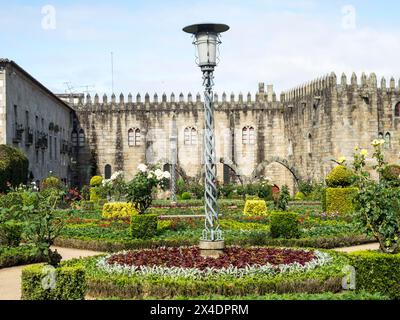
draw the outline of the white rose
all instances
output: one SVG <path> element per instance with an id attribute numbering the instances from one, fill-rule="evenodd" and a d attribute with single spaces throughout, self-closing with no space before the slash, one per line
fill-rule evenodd
<path id="1" fill-rule="evenodd" d="M 145 164 L 141 164 L 138 166 L 138 170 L 142 172 L 146 172 L 148 168 L 147 167 Z"/>
<path id="2" fill-rule="evenodd" d="M 162 176 L 162 178 L 166 179 L 170 179 L 171 178 L 171 174 L 167 171 L 165 171 Z"/>
<path id="3" fill-rule="evenodd" d="M 159 180 L 162 176 L 163 174 L 163 171 L 159 169 L 156 169 L 154 173 Z"/>

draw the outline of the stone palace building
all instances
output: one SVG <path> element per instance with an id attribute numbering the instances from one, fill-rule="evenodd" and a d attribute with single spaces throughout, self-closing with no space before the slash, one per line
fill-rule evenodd
<path id="1" fill-rule="evenodd" d="M 171 143 L 177 140 L 177 170 L 179 175 L 186 179 L 191 178 L 201 180 L 203 171 L 202 149 L 203 133 L 203 110 L 202 95 L 150 95 L 106 96 L 75 94 L 54 95 L 14 63 L 7 60 L 0 60 L 0 138 L 2 142 L 19 147 L 25 151 L 30 159 L 33 176 L 40 180 L 50 169 L 73 185 L 87 184 L 91 176 L 97 173 L 108 178 L 113 172 L 123 170 L 128 178 L 134 175 L 140 163 L 159 164 L 168 170 L 172 161 Z M 214 95 L 216 144 L 218 179 L 222 184 L 240 180 L 250 182 L 263 176 L 280 186 L 286 183 L 293 191 L 298 180 L 322 180 L 335 164 L 332 160 L 342 156 L 351 158 L 355 145 L 371 150 L 370 143 L 373 139 L 382 138 L 386 140 L 386 152 L 389 162 L 399 163 L 400 141 L 400 82 L 381 80 L 379 85 L 375 74 L 363 75 L 358 79 L 354 73 L 349 80 L 344 74 L 339 80 L 334 73 L 280 94 L 279 99 L 273 90 L 273 86 L 260 83 L 256 95 Z M 47 144 L 43 145 L 44 136 Z"/>

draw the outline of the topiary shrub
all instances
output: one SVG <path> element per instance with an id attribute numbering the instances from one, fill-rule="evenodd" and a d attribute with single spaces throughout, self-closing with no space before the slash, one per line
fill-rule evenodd
<path id="1" fill-rule="evenodd" d="M 19 222 L 11 220 L 12 221 L 7 221 L 0 223 L 0 244 L 9 247 L 15 247 L 19 246 L 20 242 L 21 242 L 23 229 L 23 224 Z"/>
<path id="2" fill-rule="evenodd" d="M 326 192 L 325 199 L 326 213 L 335 213 L 346 214 L 353 213 L 355 208 L 353 201 L 358 193 L 358 188 L 327 188 L 325 192 Z"/>
<path id="3" fill-rule="evenodd" d="M 101 176 L 93 176 L 90 180 L 90 186 L 92 187 L 96 187 L 101 186 L 101 185 L 103 181 L 103 177 Z"/>
<path id="4" fill-rule="evenodd" d="M 41 184 L 41 188 L 42 190 L 49 189 L 56 189 L 61 190 L 64 188 L 64 184 L 63 183 L 58 177 L 54 176 L 49 176 L 43 180 Z"/>
<path id="5" fill-rule="evenodd" d="M 253 216 L 262 216 L 267 214 L 267 209 L 266 202 L 263 200 L 247 200 L 245 204 L 244 211 L 244 215 Z"/>
<path id="6" fill-rule="evenodd" d="M 339 165 L 335 167 L 334 167 L 331 172 L 327 175 L 326 180 L 325 178 L 328 187 L 333 187 L 331 188 L 340 187 L 346 187 L 351 186 L 354 182 L 355 179 L 354 172 L 350 169 L 343 165 Z"/>
<path id="7" fill-rule="evenodd" d="M 152 214 L 143 214 L 139 215 L 132 215 L 130 228 L 131 234 L 134 239 L 146 239 L 154 237 L 157 233 L 158 215 Z"/>
<path id="8" fill-rule="evenodd" d="M 191 196 L 189 192 L 184 192 L 183 194 L 182 192 L 181 199 L 184 200 L 190 200 L 191 198 Z"/>
<path id="9" fill-rule="evenodd" d="M 137 214 L 137 212 L 134 207 L 132 203 L 120 202 L 112 202 L 108 203 L 103 204 L 102 214 L 102 218 L 127 218 L 132 216 L 133 214 Z"/>
<path id="10" fill-rule="evenodd" d="M 79 266 L 70 267 L 66 266 L 62 266 L 58 268 L 51 268 L 41 265 L 33 265 L 24 268 L 22 271 L 22 300 L 84 300 L 86 291 L 86 285 L 85 272 L 83 267 Z"/>
<path id="11" fill-rule="evenodd" d="M 398 165 L 393 164 L 391 165 L 387 165 L 384 169 L 382 173 L 382 178 L 387 181 L 392 183 L 392 184 L 396 186 L 400 186 L 400 166 Z"/>
<path id="12" fill-rule="evenodd" d="M 306 197 L 304 193 L 302 192 L 297 192 L 294 199 L 297 201 L 301 201 L 305 200 Z"/>
<path id="13" fill-rule="evenodd" d="M 355 268 L 356 280 L 356 287 L 358 291 L 364 290 L 370 292 L 377 292 L 388 295 L 394 299 L 400 299 L 400 254 L 392 254 L 382 253 L 375 251 L 360 251 L 358 252 L 353 252 L 348 255 L 351 261 L 351 265 Z"/>
<path id="14" fill-rule="evenodd" d="M 98 187 L 94 187 L 90 188 L 90 201 L 94 201 L 95 202 L 101 199 L 101 195 L 100 197 L 98 190 L 99 192 Z"/>
<path id="15" fill-rule="evenodd" d="M 15 148 L 11 147 L 7 145 L 0 145 L 0 193 L 4 193 L 8 190 L 10 186 L 17 186 L 21 184 L 26 184 L 28 177 L 29 161 L 25 154 L 21 151 Z"/>
<path id="16" fill-rule="evenodd" d="M 272 238 L 287 238 L 285 239 L 298 238 L 300 235 L 300 230 L 299 223 L 298 214 L 293 212 L 272 212 L 271 215 L 271 230 L 270 230 Z"/>

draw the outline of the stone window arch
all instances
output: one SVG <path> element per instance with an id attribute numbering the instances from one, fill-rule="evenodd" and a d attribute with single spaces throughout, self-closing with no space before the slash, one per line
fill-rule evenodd
<path id="1" fill-rule="evenodd" d="M 312 152 L 312 137 L 311 132 L 308 136 L 307 143 L 307 150 L 308 154 L 311 154 Z"/>
<path id="2" fill-rule="evenodd" d="M 71 135 L 71 139 L 72 145 L 73 147 L 77 147 L 78 145 L 78 133 L 74 130 Z"/>
<path id="3" fill-rule="evenodd" d="M 141 134 L 140 129 L 136 128 L 130 128 L 128 132 L 128 143 L 129 147 L 139 146 L 141 142 Z"/>
<path id="4" fill-rule="evenodd" d="M 106 166 L 105 164 L 105 170 L 104 170 L 105 172 L 104 177 L 105 175 L 105 179 L 110 179 L 112 174 L 112 169 L 111 165 L 107 164 Z"/>
<path id="5" fill-rule="evenodd" d="M 381 132 L 379 132 L 378 137 L 378 139 L 384 139 L 384 134 Z"/>
<path id="6" fill-rule="evenodd" d="M 242 143 L 245 145 L 254 145 L 255 143 L 255 130 L 253 126 L 245 126 L 242 130 Z"/>
<path id="7" fill-rule="evenodd" d="M 395 107 L 394 110 L 394 114 L 395 118 L 400 118 L 400 102 L 398 102 Z"/>
<path id="8" fill-rule="evenodd" d="M 187 145 L 197 145 L 198 141 L 198 137 L 196 128 L 192 127 L 186 127 L 184 130 L 184 144 Z"/>
<path id="9" fill-rule="evenodd" d="M 391 148 L 391 135 L 388 131 L 385 135 L 385 139 L 384 137 L 385 143 L 385 148 Z"/>
<path id="10" fill-rule="evenodd" d="M 86 143 L 85 134 L 83 129 L 82 128 L 79 132 L 78 141 L 79 147 L 84 147 Z"/>

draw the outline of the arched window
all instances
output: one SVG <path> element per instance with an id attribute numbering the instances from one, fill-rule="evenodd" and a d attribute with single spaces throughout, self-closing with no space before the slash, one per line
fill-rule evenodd
<path id="1" fill-rule="evenodd" d="M 79 132 L 79 147 L 84 147 L 85 145 L 85 134 L 83 129 L 82 128 Z"/>
<path id="2" fill-rule="evenodd" d="M 141 141 L 141 136 L 140 129 L 136 128 L 136 129 L 133 128 L 128 131 L 128 143 L 129 147 L 139 146 Z"/>
<path id="3" fill-rule="evenodd" d="M 385 148 L 390 148 L 391 146 L 391 135 L 388 131 L 385 136 Z"/>
<path id="4" fill-rule="evenodd" d="M 242 143 L 246 145 L 254 145 L 255 143 L 255 131 L 254 127 L 250 126 L 247 126 L 242 129 Z"/>
<path id="5" fill-rule="evenodd" d="M 384 139 L 384 135 L 381 131 L 378 135 L 378 139 Z"/>
<path id="6" fill-rule="evenodd" d="M 307 150 L 310 155 L 312 152 L 312 136 L 310 133 L 308 136 L 307 146 Z"/>
<path id="7" fill-rule="evenodd" d="M 71 137 L 72 145 L 73 147 L 77 147 L 78 145 L 78 135 L 76 131 L 73 131 Z"/>
<path id="8" fill-rule="evenodd" d="M 394 115 L 396 118 L 400 118 L 400 102 L 396 104 L 394 111 Z"/>
<path id="9" fill-rule="evenodd" d="M 196 145 L 198 141 L 197 134 L 197 130 L 193 127 L 186 127 L 184 131 L 184 144 L 187 145 Z"/>
<path id="10" fill-rule="evenodd" d="M 111 165 L 107 164 L 105 167 L 105 175 L 104 173 L 105 179 L 110 179 L 112 174 L 112 169 Z"/>

